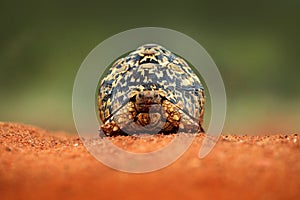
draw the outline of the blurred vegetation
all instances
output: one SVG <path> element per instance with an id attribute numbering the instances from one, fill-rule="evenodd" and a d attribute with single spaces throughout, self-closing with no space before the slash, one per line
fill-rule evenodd
<path id="1" fill-rule="evenodd" d="M 51 129 L 61 129 L 74 132 L 74 128 L 72 116 L 72 90 L 74 78 L 81 63 L 90 51 L 100 42 L 114 34 L 135 27 L 153 26 L 170 28 L 186 34 L 198 41 L 207 50 L 218 66 L 224 80 L 228 97 L 228 113 L 224 132 L 239 133 L 249 129 L 253 133 L 263 130 L 265 125 L 271 131 L 299 132 L 300 128 L 300 94 L 299 85 L 300 63 L 299 55 L 300 49 L 299 25 L 300 13 L 300 1 L 289 0 L 285 1 L 223 1 L 215 2 L 207 0 L 203 1 L 175 1 L 165 2 L 159 1 L 143 2 L 123 1 L 110 3 L 75 1 L 4 1 L 0 0 L 0 20 L 1 24 L 0 43 L 0 120 L 29 123 Z"/>

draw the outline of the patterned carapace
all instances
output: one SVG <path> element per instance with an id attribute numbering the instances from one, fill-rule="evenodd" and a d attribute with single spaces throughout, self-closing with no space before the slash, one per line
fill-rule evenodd
<path id="1" fill-rule="evenodd" d="M 103 123 L 100 127 L 107 136 L 122 135 L 127 135 L 143 133 L 155 134 L 156 133 L 175 133 L 179 130 L 185 132 L 196 132 L 203 131 L 202 125 L 205 99 L 204 94 L 204 89 L 199 79 L 185 61 L 172 53 L 161 46 L 154 44 L 148 44 L 140 47 L 127 56 L 116 61 L 109 70 L 106 76 L 101 80 L 98 97 L 98 105 L 100 118 Z"/>

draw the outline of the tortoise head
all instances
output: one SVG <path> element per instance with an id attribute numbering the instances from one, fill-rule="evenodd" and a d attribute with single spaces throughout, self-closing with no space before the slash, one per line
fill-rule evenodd
<path id="1" fill-rule="evenodd" d="M 161 105 L 163 100 L 165 100 L 166 99 L 165 94 L 163 91 L 159 90 L 155 90 L 151 89 L 153 90 L 148 90 L 138 91 L 134 92 L 132 98 L 131 96 L 131 100 L 134 104 L 134 106 L 137 112 L 140 113 L 148 113 L 151 108 L 151 107 L 155 107 L 155 105 Z"/>

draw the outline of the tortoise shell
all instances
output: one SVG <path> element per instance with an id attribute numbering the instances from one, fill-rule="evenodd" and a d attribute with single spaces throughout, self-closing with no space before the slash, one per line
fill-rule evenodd
<path id="1" fill-rule="evenodd" d="M 205 99 L 204 94 L 204 89 L 198 77 L 183 59 L 175 55 L 163 47 L 155 44 L 148 44 L 140 47 L 125 57 L 118 59 L 109 70 L 107 74 L 101 81 L 98 96 L 98 103 L 99 115 L 102 122 L 101 128 L 106 136 L 121 135 L 127 135 L 143 133 L 153 134 L 158 133 L 168 134 L 180 131 L 189 132 L 196 132 L 203 131 L 202 124 L 203 120 Z"/>

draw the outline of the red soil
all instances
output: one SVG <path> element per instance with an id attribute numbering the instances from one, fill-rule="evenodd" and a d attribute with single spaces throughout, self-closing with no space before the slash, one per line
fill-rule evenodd
<path id="1" fill-rule="evenodd" d="M 77 136 L 63 133 L 51 133 L 35 127 L 20 124 L 0 123 L 0 199 L 93 199 L 245 199 L 300 199 L 300 139 L 299 134 L 285 135 L 253 136 L 239 136 L 225 135 L 221 136 L 217 144 L 211 153 L 203 159 L 196 157 L 204 137 L 200 135 L 196 137 L 191 147 L 181 158 L 171 165 L 161 170 L 144 174 L 129 174 L 110 169 L 91 156 Z M 131 137 L 116 137 L 113 142 L 123 147 L 125 142 L 126 149 L 144 148 L 141 141 L 138 146 Z M 169 140 L 166 136 L 160 136 L 156 142 L 151 144 L 159 146 Z"/>

